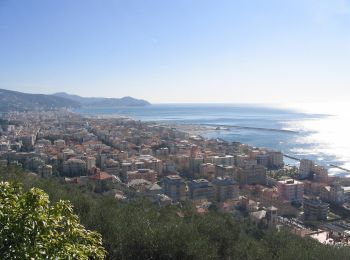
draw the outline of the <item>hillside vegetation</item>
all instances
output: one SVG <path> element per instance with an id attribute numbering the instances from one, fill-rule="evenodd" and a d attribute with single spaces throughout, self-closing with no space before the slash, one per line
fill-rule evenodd
<path id="1" fill-rule="evenodd" d="M 188 204 L 181 207 L 174 206 L 159 208 L 144 200 L 136 200 L 132 202 L 119 202 L 112 198 L 104 197 L 76 187 L 62 183 L 57 179 L 42 179 L 29 174 L 18 168 L 1 168 L 0 173 L 0 180 L 5 180 L 14 183 L 22 183 L 24 189 L 28 190 L 33 187 L 38 187 L 48 193 L 52 203 L 57 203 L 60 199 L 69 200 L 74 206 L 74 211 L 79 217 L 82 224 L 90 230 L 94 230 L 102 234 L 103 245 L 107 251 L 107 259 L 260 259 L 350 259 L 350 248 L 336 248 L 322 245 L 310 239 L 303 239 L 292 234 L 285 230 L 278 231 L 270 230 L 262 230 L 248 222 L 235 220 L 231 215 L 212 212 L 205 215 L 197 215 Z"/>

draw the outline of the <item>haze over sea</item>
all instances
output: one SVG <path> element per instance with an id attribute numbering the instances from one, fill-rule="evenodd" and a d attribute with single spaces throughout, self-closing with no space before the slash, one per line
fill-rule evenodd
<path id="1" fill-rule="evenodd" d="M 274 108 L 265 106 L 249 105 L 191 104 L 163 104 L 144 107 L 112 108 L 102 108 L 96 109 L 82 108 L 75 111 L 81 114 L 88 115 L 118 115 L 130 117 L 137 120 L 148 121 L 155 121 L 165 123 L 197 124 L 204 125 L 238 126 L 247 128 L 227 127 L 227 130 L 209 131 L 203 135 L 209 138 L 221 138 L 227 141 L 236 141 L 258 147 L 264 147 L 274 149 L 299 158 L 305 158 L 315 160 L 318 164 L 325 165 L 333 164 L 350 169 L 350 142 L 347 124 L 350 118 L 346 111 L 339 106 L 324 104 L 320 107 L 314 106 L 301 109 Z M 344 176 L 350 174 L 335 168 L 329 168 L 329 174 Z M 295 162 L 286 158 L 285 162 L 289 164 L 295 164 Z M 322 107 L 327 109 L 329 113 L 323 113 Z"/>

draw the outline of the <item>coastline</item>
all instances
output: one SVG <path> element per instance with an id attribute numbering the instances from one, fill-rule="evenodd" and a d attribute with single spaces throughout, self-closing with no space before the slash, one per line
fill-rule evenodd
<path id="1" fill-rule="evenodd" d="M 194 136 L 199 136 L 206 139 L 205 135 L 211 132 L 214 133 L 218 131 L 226 130 L 228 129 L 216 129 L 219 127 L 234 127 L 238 128 L 255 130 L 268 131 L 274 131 L 279 132 L 280 130 L 267 129 L 251 127 L 246 127 L 232 126 L 222 125 L 196 124 L 185 124 L 177 123 L 168 124 L 164 123 L 163 125 L 171 128 L 175 128 L 188 134 Z M 329 176 L 331 177 L 346 178 L 350 178 L 350 170 L 332 163 L 328 164 L 318 164 L 318 165 L 326 167 L 328 169 L 334 168 L 345 172 L 343 173 L 331 175 Z M 294 161 L 297 163 L 288 163 L 285 165 L 290 165 L 294 166 L 299 164 L 302 158 L 298 158 L 285 153 L 283 153 L 284 158 L 288 158 L 289 162 Z M 281 132 L 289 132 L 296 133 L 295 131 L 281 130 Z M 273 150 L 275 149 L 262 147 L 256 147 L 262 149 L 268 149 Z M 219 138 L 226 142 L 227 140 Z M 342 175 L 347 174 L 344 176 Z M 154 122 L 157 123 L 159 122 Z"/>
<path id="2" fill-rule="evenodd" d="M 153 122 L 160 125 L 176 128 L 191 135 L 199 135 L 208 138 L 219 138 L 229 142 L 236 141 L 256 147 L 265 147 L 272 150 L 281 151 L 285 154 L 293 156 L 302 159 L 309 159 L 314 161 L 319 165 L 325 165 L 328 169 L 331 164 L 337 167 L 332 168 L 332 175 L 339 176 L 346 176 L 350 173 L 346 171 L 342 171 L 342 167 L 347 168 L 347 160 L 345 160 L 337 154 L 323 152 L 318 143 L 311 143 L 300 141 L 315 133 L 292 128 L 285 129 L 282 126 L 274 127 L 269 126 L 271 119 L 277 122 L 294 122 L 318 119 L 309 114 L 295 114 L 288 111 L 278 110 L 278 118 L 274 120 L 274 110 L 254 110 L 253 115 L 257 114 L 257 121 L 255 122 L 251 113 L 253 108 L 248 108 L 248 112 L 242 108 L 242 112 L 238 107 L 222 106 L 216 107 L 211 105 L 207 111 L 205 106 L 195 107 L 162 105 L 161 107 L 153 106 L 146 109 L 141 108 L 117 109 L 107 109 L 95 111 L 89 110 L 90 111 L 72 110 L 82 116 L 90 116 L 96 118 L 126 118 L 132 120 L 146 122 Z M 244 125 L 230 123 L 242 120 L 251 120 L 249 121 L 242 121 Z M 295 164 L 291 160 L 289 164 Z M 261 123 L 264 127 L 260 127 Z"/>

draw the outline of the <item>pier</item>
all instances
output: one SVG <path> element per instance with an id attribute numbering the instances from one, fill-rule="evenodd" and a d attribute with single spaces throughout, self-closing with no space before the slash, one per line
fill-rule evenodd
<path id="1" fill-rule="evenodd" d="M 279 132 L 292 133 L 298 133 L 297 131 L 282 129 L 267 128 L 255 127 L 246 126 L 232 125 L 227 125 L 209 124 L 200 124 L 200 125 L 212 127 L 227 128 L 227 129 L 231 128 L 244 129 L 250 130 L 265 131 Z"/>
<path id="2" fill-rule="evenodd" d="M 336 168 L 344 171 L 350 173 L 350 169 L 347 169 L 343 167 L 335 165 L 336 164 L 327 164 L 328 167 L 332 168 Z M 284 157 L 288 157 L 287 158 L 295 160 L 300 162 L 301 160 L 301 159 L 290 155 L 284 154 L 283 153 Z"/>
<path id="3" fill-rule="evenodd" d="M 329 164 L 330 167 L 337 168 L 339 169 L 350 173 L 350 170 L 339 166 L 333 164 Z"/>
<path id="4" fill-rule="evenodd" d="M 301 159 L 298 158 L 290 155 L 284 154 L 283 155 L 283 156 L 288 158 L 291 159 L 295 160 L 300 162 Z"/>

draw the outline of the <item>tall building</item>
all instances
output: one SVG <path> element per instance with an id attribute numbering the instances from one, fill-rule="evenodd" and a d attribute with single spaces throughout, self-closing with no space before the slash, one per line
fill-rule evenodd
<path id="1" fill-rule="evenodd" d="M 196 173 L 199 173 L 200 169 L 200 166 L 203 164 L 204 160 L 202 157 L 197 157 L 193 158 L 191 157 L 189 162 L 190 164 L 190 172 L 192 177 L 195 176 Z"/>
<path id="2" fill-rule="evenodd" d="M 305 199 L 303 204 L 304 210 L 304 216 L 305 220 L 312 220 L 310 221 L 319 220 L 327 220 L 327 218 L 329 210 L 329 204 L 325 203 L 320 200 L 316 199 Z"/>
<path id="3" fill-rule="evenodd" d="M 46 178 L 47 177 L 51 177 L 53 173 L 53 170 L 51 165 L 44 164 L 46 165 L 39 166 L 39 173 L 42 177 Z"/>
<path id="4" fill-rule="evenodd" d="M 282 152 L 272 151 L 268 153 L 270 157 L 270 158 L 269 166 L 272 168 L 282 168 L 284 165 L 284 157 Z"/>
<path id="5" fill-rule="evenodd" d="M 90 156 L 86 158 L 87 170 L 87 171 L 91 172 L 89 171 L 93 171 L 91 170 L 96 167 L 96 159 L 97 158 Z"/>
<path id="6" fill-rule="evenodd" d="M 186 185 L 184 180 L 178 175 L 168 175 L 170 176 L 166 176 L 163 180 L 164 193 L 168 196 L 174 201 L 182 201 L 186 200 Z"/>
<path id="7" fill-rule="evenodd" d="M 323 166 L 318 165 L 314 165 L 313 170 L 314 176 L 314 180 L 317 181 L 325 183 L 329 182 L 328 181 L 328 170 Z"/>
<path id="8" fill-rule="evenodd" d="M 283 196 L 283 198 L 291 202 L 301 202 L 303 201 L 304 189 L 304 184 L 301 182 L 291 179 L 287 179 L 289 180 L 278 181 L 277 185 L 279 193 Z"/>
<path id="9" fill-rule="evenodd" d="M 148 169 L 151 169 L 157 172 L 157 174 L 161 176 L 163 173 L 163 164 L 162 160 L 157 159 L 157 158 L 150 155 L 141 155 L 137 157 L 138 161 L 140 161 L 144 163 L 144 167 Z"/>
<path id="10" fill-rule="evenodd" d="M 334 183 L 329 186 L 322 187 L 321 189 L 320 196 L 323 201 L 335 204 L 340 204 L 344 203 L 344 188 L 338 183 Z"/>
<path id="11" fill-rule="evenodd" d="M 75 158 L 71 158 L 63 163 L 63 171 L 64 175 L 70 177 L 81 176 L 86 175 L 86 170 L 87 170 L 86 166 L 86 162 L 80 159 Z"/>
<path id="12" fill-rule="evenodd" d="M 258 165 L 254 165 L 250 166 L 246 166 L 242 168 L 239 168 L 237 174 L 237 178 L 240 185 L 244 185 L 248 184 L 249 185 L 258 184 L 265 185 L 266 183 L 266 169 L 264 166 Z"/>
<path id="13" fill-rule="evenodd" d="M 215 165 L 215 168 L 216 176 L 222 177 L 226 177 L 237 178 L 237 172 L 235 167 L 230 165 Z"/>
<path id="14" fill-rule="evenodd" d="M 22 142 L 24 149 L 26 149 L 28 151 L 32 150 L 34 146 L 36 138 L 37 137 L 32 134 L 27 134 L 29 135 L 24 135 L 19 137 L 19 138 Z"/>
<path id="15" fill-rule="evenodd" d="M 269 167 L 270 158 L 268 154 L 262 153 L 258 155 L 257 154 L 256 159 L 258 164 L 263 166 L 267 168 Z"/>
<path id="16" fill-rule="evenodd" d="M 306 159 L 302 159 L 300 162 L 299 172 L 301 176 L 301 177 L 305 178 L 309 177 L 313 170 L 314 164 L 314 162 L 310 160 Z"/>
<path id="17" fill-rule="evenodd" d="M 236 155 L 235 160 L 235 165 L 242 168 L 244 167 L 248 167 L 257 165 L 257 160 L 255 159 L 250 158 L 248 155 Z"/>
<path id="18" fill-rule="evenodd" d="M 216 166 L 211 163 L 204 163 L 200 165 L 200 168 L 199 173 L 200 177 L 210 180 L 214 179 L 216 174 L 215 168 Z"/>
<path id="19" fill-rule="evenodd" d="M 214 189 L 214 199 L 219 202 L 222 202 L 228 199 L 233 199 L 238 197 L 238 186 L 236 182 L 233 179 L 229 178 L 217 178 L 212 182 Z"/>
<path id="20" fill-rule="evenodd" d="M 189 198 L 193 200 L 201 200 L 205 199 L 209 200 L 213 200 L 214 196 L 214 190 L 213 186 L 208 180 L 204 179 L 195 179 L 197 180 L 192 180 L 189 184 Z"/>

